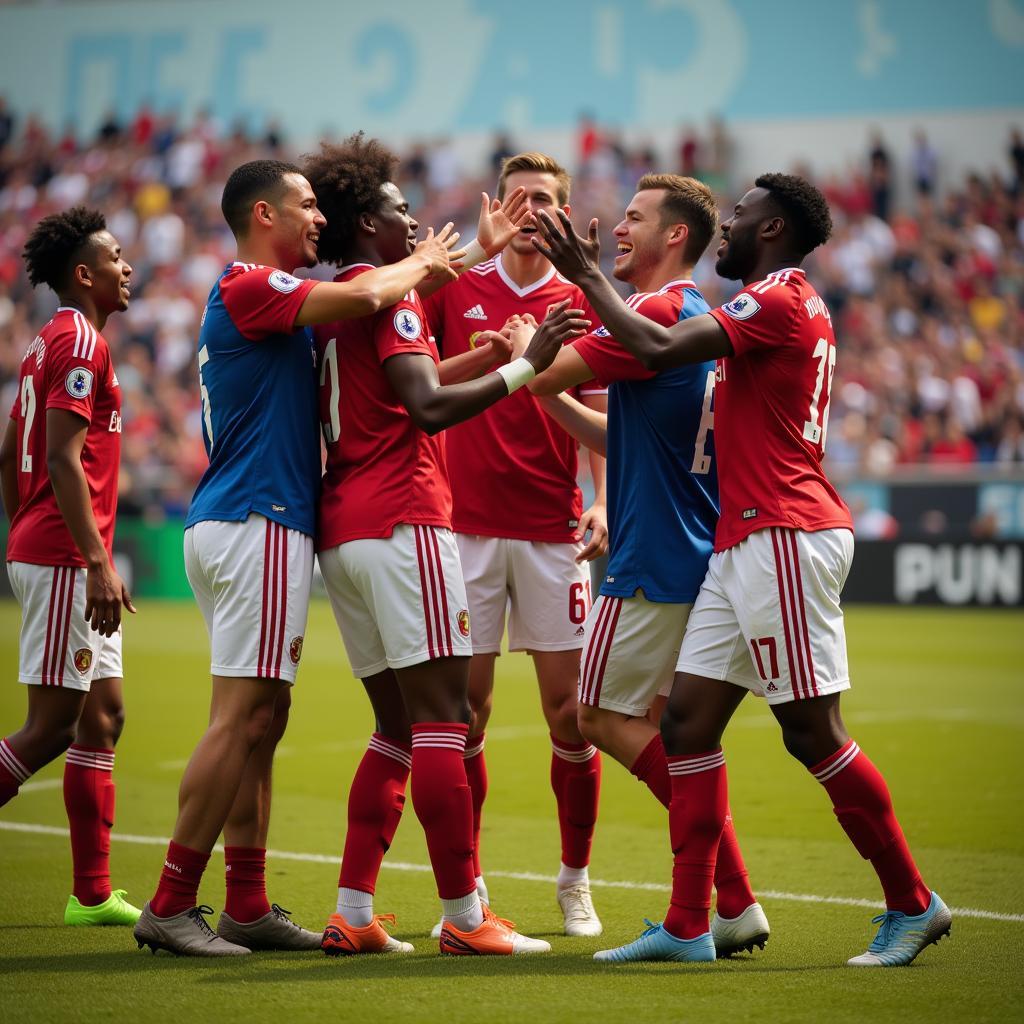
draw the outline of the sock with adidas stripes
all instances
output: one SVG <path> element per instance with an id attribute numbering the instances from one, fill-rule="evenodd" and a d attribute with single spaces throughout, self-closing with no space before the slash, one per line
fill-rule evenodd
<path id="1" fill-rule="evenodd" d="M 473 862 L 472 820 L 472 800 L 463 761 L 468 726 L 459 722 L 413 723 L 412 741 L 411 795 L 414 809 L 424 830 L 431 863 L 441 901 L 462 900 L 470 895 L 479 904 Z"/>
<path id="2" fill-rule="evenodd" d="M 670 834 L 674 859 L 671 903 L 664 922 L 665 929 L 676 938 L 692 939 L 709 931 L 709 913 L 716 860 L 728 806 L 726 769 L 721 747 L 703 754 L 670 756 L 667 760 L 672 786 L 672 797 L 669 807 Z"/>
<path id="3" fill-rule="evenodd" d="M 575 743 L 562 741 L 551 736 L 552 752 L 550 782 L 556 799 L 561 837 L 562 863 L 572 868 L 585 868 L 589 865 L 590 853 L 597 816 L 601 776 L 601 758 L 596 748 L 588 742 Z"/>
<path id="4" fill-rule="evenodd" d="M 20 758 L 6 739 L 0 740 L 0 808 L 17 795 L 20 786 L 30 778 L 33 772 Z"/>
<path id="5" fill-rule="evenodd" d="M 887 908 L 915 916 L 927 910 L 931 897 L 930 891 L 922 880 L 894 811 L 889 790 L 882 775 L 852 739 L 832 755 L 808 770 L 822 784 L 832 801 L 835 815 L 860 855 L 870 861 L 882 885 Z"/>
<path id="6" fill-rule="evenodd" d="M 374 732 L 355 774 L 349 791 L 346 836 L 338 883 L 340 889 L 359 891 L 372 897 L 383 859 L 393 840 L 403 813 L 407 781 L 412 763 L 411 746 Z"/>
<path id="7" fill-rule="evenodd" d="M 83 906 L 95 906 L 105 901 L 111 894 L 109 861 L 110 853 L 110 835 L 114 822 L 115 788 L 112 776 L 115 750 L 71 744 L 66 754 L 63 781 L 63 797 L 69 824 L 73 871 L 73 894 Z"/>

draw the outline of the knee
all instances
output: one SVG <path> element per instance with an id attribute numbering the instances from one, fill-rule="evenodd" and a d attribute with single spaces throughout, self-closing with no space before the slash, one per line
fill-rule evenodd
<path id="1" fill-rule="evenodd" d="M 581 732 L 578 722 L 578 713 L 577 698 L 575 692 L 547 700 L 544 704 L 544 713 L 550 732 L 554 735 L 574 742 Z"/>
<path id="2" fill-rule="evenodd" d="M 576 710 L 576 722 L 578 730 L 583 739 L 584 739 L 606 753 L 608 748 L 608 734 L 609 718 L 608 713 L 599 708 L 579 703 Z"/>
<path id="3" fill-rule="evenodd" d="M 276 739 L 280 739 L 287 721 L 288 714 L 287 707 L 283 712 L 283 724 L 279 718 L 279 712 L 273 702 L 266 702 L 251 709 L 243 724 L 243 734 L 250 749 L 254 748 L 270 736 L 276 734 Z"/>
<path id="4" fill-rule="evenodd" d="M 672 755 L 699 753 L 709 750 L 718 745 L 719 736 L 704 726 L 699 716 L 685 706 L 674 705 L 669 701 L 661 718 L 660 729 L 666 753 Z"/>

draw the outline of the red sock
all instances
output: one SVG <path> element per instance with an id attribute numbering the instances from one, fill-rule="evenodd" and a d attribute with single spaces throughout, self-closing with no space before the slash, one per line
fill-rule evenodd
<path id="1" fill-rule="evenodd" d="M 32 772 L 17 755 L 9 744 L 7 738 L 0 742 L 0 808 L 8 802 L 16 795 L 21 784 L 28 780 Z"/>
<path id="2" fill-rule="evenodd" d="M 601 775 L 601 758 L 596 748 L 588 742 L 576 743 L 563 742 L 552 736 L 551 786 L 556 798 L 561 836 L 562 863 L 571 868 L 583 868 L 588 866 L 593 835 L 597 817 Z"/>
<path id="3" fill-rule="evenodd" d="M 441 899 L 459 899 L 476 891 L 473 863 L 473 821 L 472 800 L 462 757 L 469 725 L 447 722 L 435 723 L 417 723 L 412 725 L 412 799 L 415 811 L 425 833 L 431 863 Z"/>
<path id="4" fill-rule="evenodd" d="M 73 865 L 74 895 L 83 906 L 95 906 L 105 901 L 111 894 L 109 866 L 110 834 L 114 822 L 115 788 L 112 777 L 114 750 L 81 746 L 73 743 L 67 750 L 63 780 L 64 802 L 69 823 Z"/>
<path id="5" fill-rule="evenodd" d="M 482 817 L 482 808 L 488 791 L 488 779 L 484 752 L 484 735 L 482 732 L 479 736 L 467 741 L 467 746 L 464 756 L 464 763 L 468 784 L 470 788 L 473 808 L 473 858 L 475 876 L 482 875 L 480 856 L 480 837 Z"/>
<path id="6" fill-rule="evenodd" d="M 266 892 L 266 849 L 260 848 L 226 846 L 224 850 L 225 860 L 226 895 L 225 912 L 238 923 L 251 923 L 268 914 L 271 909 Z"/>
<path id="7" fill-rule="evenodd" d="M 923 913 L 930 903 L 931 895 L 914 862 L 893 808 L 890 793 L 881 774 L 853 740 L 849 741 L 828 758 L 809 769 L 830 795 L 837 818 L 861 856 L 870 861 L 880 880 L 888 909 L 901 911 L 912 916 Z"/>
<path id="8" fill-rule="evenodd" d="M 672 798 L 669 808 L 670 833 L 674 858 L 672 896 L 664 927 L 673 937 L 691 939 L 709 931 L 709 913 L 716 860 L 728 806 L 726 768 L 721 748 L 703 754 L 672 756 L 667 759 L 672 785 Z"/>
<path id="9" fill-rule="evenodd" d="M 197 904 L 198 889 L 210 855 L 181 845 L 171 840 L 157 890 L 150 903 L 151 910 L 157 917 L 170 917 L 192 908 Z"/>
<path id="10" fill-rule="evenodd" d="M 662 737 L 656 732 L 649 743 L 640 754 L 629 770 L 633 776 L 645 784 L 658 801 L 668 808 L 671 798 L 672 789 Z"/>
<path id="11" fill-rule="evenodd" d="M 348 797 L 347 829 L 338 886 L 373 894 L 383 858 L 392 842 L 403 813 L 406 786 L 412 761 L 411 747 L 375 732 L 353 778 Z"/>
<path id="12" fill-rule="evenodd" d="M 757 900 L 750 886 L 748 874 L 740 849 L 731 814 L 727 806 L 724 826 L 719 843 L 714 876 L 714 885 L 716 893 L 716 912 L 724 918 L 736 918 Z"/>

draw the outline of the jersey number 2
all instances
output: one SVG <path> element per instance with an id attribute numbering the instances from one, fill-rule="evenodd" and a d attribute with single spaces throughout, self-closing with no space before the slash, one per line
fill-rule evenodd
<path id="1" fill-rule="evenodd" d="M 29 451 L 30 434 L 36 411 L 36 397 L 34 391 L 33 375 L 28 375 L 23 378 L 20 396 L 20 410 L 23 423 L 23 434 L 21 468 L 22 472 L 31 473 L 33 464 L 32 456 Z"/>

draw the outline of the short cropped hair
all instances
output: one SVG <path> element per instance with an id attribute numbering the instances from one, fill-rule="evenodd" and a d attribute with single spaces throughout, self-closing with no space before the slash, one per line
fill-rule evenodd
<path id="1" fill-rule="evenodd" d="M 261 200 L 277 205 L 286 190 L 285 177 L 290 174 L 302 174 L 295 164 L 277 160 L 261 159 L 248 162 L 237 167 L 228 178 L 222 194 L 221 207 L 224 218 L 236 238 L 244 237 L 248 232 L 250 214 L 254 203 Z"/>
<path id="2" fill-rule="evenodd" d="M 637 191 L 654 190 L 664 190 L 665 194 L 660 207 L 662 227 L 683 221 L 688 227 L 688 236 L 683 255 L 686 261 L 695 263 L 704 252 L 718 228 L 719 218 L 717 203 L 711 188 L 695 178 L 666 173 L 662 174 L 651 173 L 643 176 L 637 184 Z"/>
<path id="3" fill-rule="evenodd" d="M 303 160 L 303 172 L 313 188 L 319 208 L 328 222 L 320 232 L 317 255 L 321 262 L 339 264 L 357 234 L 360 216 L 379 212 L 384 202 L 383 186 L 395 179 L 398 157 L 377 139 L 367 139 L 361 131 L 336 144 L 321 142 L 319 153 L 307 155 Z"/>
<path id="4" fill-rule="evenodd" d="M 766 190 L 783 215 L 792 232 L 794 241 L 802 256 L 828 241 L 832 231 L 832 221 L 828 205 L 823 194 L 812 184 L 800 176 L 780 173 L 769 173 L 759 176 L 755 181 L 755 186 Z"/>
<path id="5" fill-rule="evenodd" d="M 500 200 L 505 198 L 507 178 L 510 174 L 518 172 L 535 172 L 552 174 L 556 179 L 556 198 L 559 206 L 564 206 L 568 203 L 571 186 L 571 176 L 556 160 L 545 154 L 534 151 L 519 154 L 506 158 L 502 164 L 498 185 L 497 195 Z"/>
<path id="6" fill-rule="evenodd" d="M 73 268 L 81 262 L 93 235 L 106 229 L 105 217 L 99 211 L 81 206 L 77 206 L 60 213 L 52 214 L 40 220 L 28 237 L 22 254 L 30 282 L 34 286 L 44 283 L 56 291 L 69 285 Z"/>

